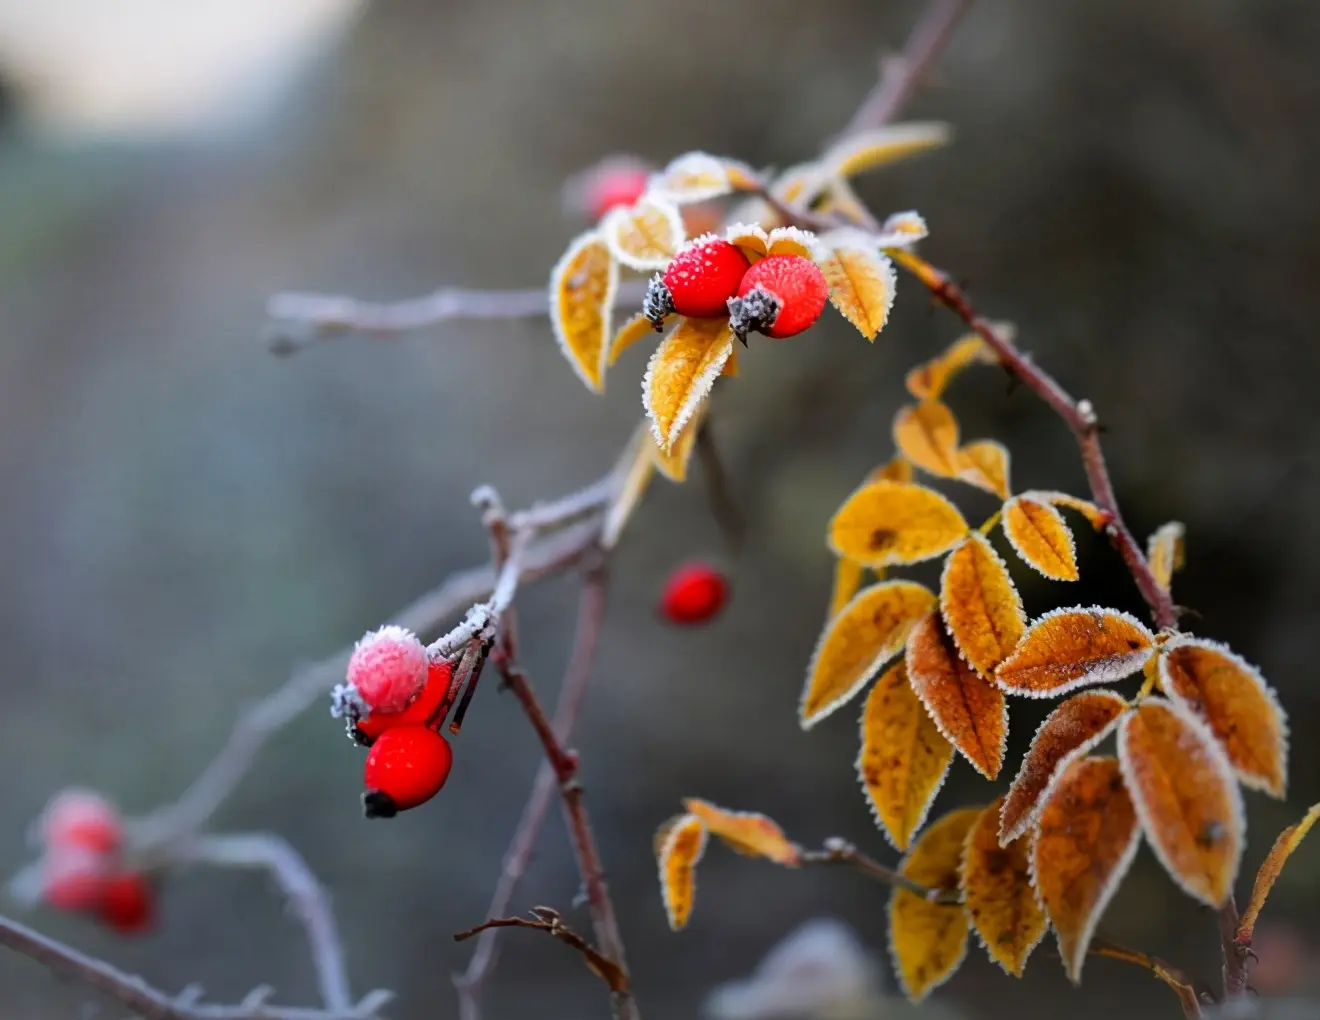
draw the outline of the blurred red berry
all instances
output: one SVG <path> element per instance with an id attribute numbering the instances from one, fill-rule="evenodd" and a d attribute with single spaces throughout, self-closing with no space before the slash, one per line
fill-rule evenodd
<path id="1" fill-rule="evenodd" d="M 706 234 L 690 242 L 677 253 L 663 272 L 652 279 L 643 304 L 643 311 L 659 330 L 665 315 L 672 313 L 699 318 L 709 318 L 728 315 L 728 300 L 738 292 L 740 282 L 749 268 L 750 262 L 740 249 L 726 240 Z"/>
<path id="2" fill-rule="evenodd" d="M 769 256 L 753 266 L 742 278 L 736 296 L 728 305 L 735 332 L 741 337 L 754 330 L 773 338 L 785 338 L 804 331 L 818 319 L 828 299 L 829 291 L 828 284 L 820 268 L 810 259 L 797 254 Z"/>
<path id="3" fill-rule="evenodd" d="M 367 817 L 391 817 L 399 812 L 416 807 L 434 797 L 445 784 L 452 766 L 452 751 L 448 742 L 440 735 L 427 727 L 417 725 L 389 728 L 375 740 L 367 757 L 364 772 L 366 791 L 363 796 L 364 809 Z"/>
<path id="4" fill-rule="evenodd" d="M 96 792 L 83 789 L 68 789 L 57 794 L 49 803 L 43 815 L 40 825 L 42 842 L 49 848 L 57 850 L 78 848 L 100 854 L 114 853 L 120 848 L 123 838 L 123 824 L 118 811 Z"/>
<path id="5" fill-rule="evenodd" d="M 413 632 L 399 626 L 387 625 L 366 635 L 358 641 L 348 663 L 346 683 L 334 691 L 336 714 L 364 718 L 373 712 L 397 713 L 403 711 L 422 690 L 427 680 L 428 662 L 426 648 Z"/>
<path id="6" fill-rule="evenodd" d="M 693 563 L 682 566 L 673 572 L 666 583 L 661 598 L 660 611 L 669 622 L 684 625 L 694 625 L 708 622 L 722 610 L 728 598 L 729 588 L 726 578 L 719 571 L 704 563 Z"/>
<path id="7" fill-rule="evenodd" d="M 613 208 L 632 205 L 645 193 L 652 171 L 651 165 L 633 156 L 616 155 L 607 157 L 569 180 L 564 186 L 564 204 L 571 212 L 597 221 Z"/>
<path id="8" fill-rule="evenodd" d="M 421 693 L 400 713 L 373 712 L 366 718 L 354 723 L 350 719 L 350 733 L 358 742 L 370 746 L 385 730 L 404 725 L 426 725 L 433 715 L 439 710 L 447 695 L 453 673 L 453 664 L 445 660 L 439 659 L 429 663 L 426 682 Z"/>
<path id="9" fill-rule="evenodd" d="M 145 876 L 132 872 L 121 872 L 110 877 L 106 883 L 98 914 L 105 925 L 122 934 L 139 934 L 151 929 L 155 918 L 155 892 Z"/>
<path id="10" fill-rule="evenodd" d="M 67 847 L 50 850 L 42 861 L 42 897 L 51 907 L 66 911 L 86 911 L 98 909 L 104 900 L 110 876 L 107 860 L 103 854 L 81 847 Z"/>

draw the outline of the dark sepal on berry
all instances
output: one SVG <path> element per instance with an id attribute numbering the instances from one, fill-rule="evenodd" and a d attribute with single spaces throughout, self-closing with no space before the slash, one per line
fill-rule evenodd
<path id="1" fill-rule="evenodd" d="M 368 790 L 362 794 L 362 803 L 365 817 L 372 819 L 379 818 L 394 818 L 399 812 L 398 804 L 387 794 L 377 790 Z"/>
<path id="2" fill-rule="evenodd" d="M 652 277 L 643 300 L 642 313 L 652 324 L 655 331 L 659 332 L 663 331 L 665 318 L 675 312 L 671 294 L 664 282 L 661 274 L 657 273 Z"/>
<path id="3" fill-rule="evenodd" d="M 746 346 L 746 335 L 751 332 L 764 332 L 773 327 L 782 306 L 781 300 L 763 287 L 758 286 L 753 288 L 744 296 L 730 298 L 727 303 L 730 316 L 730 323 L 736 337 Z"/>
<path id="4" fill-rule="evenodd" d="M 352 741 L 357 745 L 365 748 L 369 748 L 375 743 L 375 738 L 369 736 L 359 727 L 350 720 L 346 727 L 347 734 Z"/>

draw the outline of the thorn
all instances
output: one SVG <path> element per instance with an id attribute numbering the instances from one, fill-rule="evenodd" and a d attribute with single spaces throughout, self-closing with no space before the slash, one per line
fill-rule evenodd
<path id="1" fill-rule="evenodd" d="M 272 986 L 263 984 L 252 989 L 240 1003 L 240 1009 L 251 1012 L 255 1012 L 261 1009 L 268 1001 L 275 991 Z"/>

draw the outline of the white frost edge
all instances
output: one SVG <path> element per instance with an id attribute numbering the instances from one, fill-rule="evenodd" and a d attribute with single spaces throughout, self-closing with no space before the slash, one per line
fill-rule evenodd
<path id="1" fill-rule="evenodd" d="M 728 161 L 699 150 L 694 150 L 675 157 L 660 171 L 652 175 L 647 188 L 647 197 L 654 196 L 677 206 L 702 202 L 728 194 L 734 190 L 728 167 Z M 724 178 L 723 184 L 709 185 L 702 188 L 675 188 L 666 185 L 666 179 L 679 172 L 694 173 L 713 173 Z"/>
<path id="2" fill-rule="evenodd" d="M 700 831 L 700 839 L 697 850 L 690 863 L 693 871 L 692 896 L 695 907 L 696 883 L 696 866 L 702 859 L 709 842 L 709 832 L 703 821 L 696 815 L 685 811 L 685 817 L 675 822 L 674 827 L 668 835 L 657 857 L 658 873 L 667 920 L 671 930 L 678 931 L 682 926 L 676 927 L 673 922 L 673 910 L 665 866 L 672 852 L 679 833 L 691 820 L 695 821 Z"/>
<path id="3" fill-rule="evenodd" d="M 724 239 L 733 244 L 738 245 L 739 240 L 755 239 L 760 241 L 764 249 L 768 251 L 769 241 L 768 234 L 758 223 L 732 223 L 725 228 Z"/>
<path id="4" fill-rule="evenodd" d="M 929 228 L 924 218 L 915 209 L 891 214 L 883 223 L 874 243 L 881 248 L 909 248 L 929 236 Z M 905 229 L 899 224 L 904 222 L 911 223 L 914 229 Z"/>
<path id="5" fill-rule="evenodd" d="M 767 235 L 767 252 L 771 255 L 784 253 L 774 251 L 774 247 L 779 241 L 793 242 L 807 249 L 813 262 L 819 262 L 829 256 L 829 252 L 822 244 L 817 235 L 812 232 L 792 226 L 774 227 Z"/>
<path id="6" fill-rule="evenodd" d="M 897 270 L 889 257 L 876 249 L 868 237 L 851 228 L 843 228 L 838 231 L 831 232 L 831 236 L 839 234 L 859 234 L 864 240 L 860 243 L 853 243 L 848 239 L 829 246 L 828 250 L 814 260 L 821 266 L 837 258 L 840 251 L 847 251 L 870 258 L 874 264 L 872 268 L 882 279 L 882 289 L 880 321 L 873 333 L 868 334 L 859 328 L 868 341 L 873 341 L 887 324 L 895 302 L 898 281 Z M 837 302 L 835 288 L 830 287 L 829 301 L 842 315 L 842 310 Z"/>
<path id="7" fill-rule="evenodd" d="M 650 358 L 642 380 L 643 405 L 651 425 L 652 434 L 661 452 L 668 453 L 684 427 L 709 393 L 733 351 L 734 339 L 730 330 L 725 336 L 723 356 L 713 360 L 704 371 L 694 378 L 686 397 L 677 410 L 668 436 L 663 434 L 656 419 L 651 398 L 651 386 L 654 369 L 670 341 L 683 327 L 687 319 L 680 318 L 676 326 L 657 347 Z"/>
<path id="8" fill-rule="evenodd" d="M 574 354 L 560 326 L 560 280 L 567 267 L 586 247 L 596 243 L 604 243 L 609 251 L 609 246 L 597 228 L 583 232 L 574 238 L 551 270 L 549 294 L 550 304 L 550 321 L 555 338 L 562 352 L 581 381 L 593 392 L 600 393 L 604 392 L 605 370 L 609 348 L 613 338 L 612 319 L 619 280 L 618 263 L 614 258 L 610 258 L 604 307 L 602 314 L 601 363 L 600 382 L 596 383 L 590 380 Z"/>
<path id="9" fill-rule="evenodd" d="M 620 243 L 618 236 L 621 225 L 644 212 L 643 207 L 647 206 L 657 211 L 666 219 L 674 240 L 673 248 L 675 253 L 683 246 L 686 236 L 681 213 L 677 205 L 662 197 L 649 194 L 641 197 L 634 205 L 627 207 L 617 207 L 606 214 L 600 225 L 600 232 L 614 260 L 630 268 L 641 271 L 663 270 L 672 259 L 673 255 L 651 258 L 640 258 L 626 251 Z"/>
<path id="10" fill-rule="evenodd" d="M 970 909 L 966 909 L 968 924 L 988 958 L 1006 974 L 1016 977 L 1021 977 L 1020 973 L 1015 974 L 992 952 L 988 943 L 977 925 L 974 914 Z M 1039 901 L 1039 896 L 1033 882 L 1029 879 L 1029 890 L 1038 908 L 1046 916 L 1046 920 L 1035 940 L 1024 950 L 1022 957 L 1022 970 L 1025 966 L 1031 955 L 1044 939 L 1050 927 L 1048 917 Z M 968 857 L 977 827 L 981 823 L 980 819 L 969 829 L 964 845 L 960 868 L 960 887 L 963 891 L 964 905 L 966 900 L 966 881 L 965 870 Z M 1027 852 L 1029 870 L 1031 861 L 1031 847 L 1028 845 Z M 984 810 L 988 814 L 994 805 L 990 805 Z M 997 818 L 999 812 L 994 812 Z M 999 848 L 1004 849 L 1003 843 Z"/>
<path id="11" fill-rule="evenodd" d="M 983 549 L 1001 569 L 1013 596 L 1015 606 L 1025 634 L 1028 625 L 1028 621 L 1020 594 L 1009 573 L 1006 563 L 985 537 L 977 531 L 971 531 L 946 557 L 941 571 L 939 595 L 939 604 L 945 627 L 949 634 L 959 655 L 972 670 L 992 685 L 997 685 L 993 673 L 998 663 L 991 667 L 989 677 L 972 662 L 963 648 L 958 636 L 949 624 L 948 613 L 946 605 L 947 578 L 953 558 L 964 545 L 979 544 Z M 991 625 L 990 629 L 994 634 L 995 628 Z M 990 617 L 985 613 L 987 623 Z M 1011 654 L 1011 648 L 1004 658 Z"/>
<path id="12" fill-rule="evenodd" d="M 1057 608 L 1043 614 L 1028 627 L 1014 652 L 996 667 L 996 684 L 1008 694 L 1033 698 L 1054 698 L 1080 687 L 1120 680 L 1139 672 L 1154 653 L 1154 636 L 1140 620 L 1127 612 L 1093 605 Z M 1081 613 L 1089 615 L 1102 614 L 1118 617 L 1138 628 L 1152 644 L 1146 648 L 1126 654 L 1118 661 L 1111 660 L 1107 667 L 1094 669 L 1060 686 L 1041 691 L 1019 689 L 1008 684 L 999 677 L 999 671 L 1022 651 L 1034 630 L 1048 620 L 1063 615 Z"/>
<path id="13" fill-rule="evenodd" d="M 1019 558 L 1038 573 L 1050 580 L 1061 581 L 1075 581 L 1080 578 L 1068 578 L 1047 572 L 1041 566 L 1028 556 L 1018 541 L 1009 525 L 1010 508 L 1015 504 L 1026 502 L 1032 503 L 1054 516 L 1067 537 L 1074 564 L 1076 564 L 1076 543 L 1071 529 L 1056 506 L 1033 497 L 1033 493 L 1023 493 L 1012 497 L 1004 503 L 1000 520 L 1001 530 Z"/>

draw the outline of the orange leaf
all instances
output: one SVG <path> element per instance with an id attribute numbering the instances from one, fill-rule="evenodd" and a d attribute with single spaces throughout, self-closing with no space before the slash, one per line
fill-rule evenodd
<path id="1" fill-rule="evenodd" d="M 704 852 L 707 841 L 707 830 L 699 817 L 689 814 L 668 820 L 659 828 L 655 839 L 663 900 L 671 930 L 677 931 L 685 927 L 692 911 L 695 895 L 695 868 Z"/>
<path id="2" fill-rule="evenodd" d="M 1154 577 L 1159 586 L 1166 591 L 1170 590 L 1173 574 L 1185 565 L 1185 526 L 1179 522 L 1173 521 L 1163 525 L 1150 535 L 1147 546 L 1147 559 Z"/>
<path id="3" fill-rule="evenodd" d="M 906 580 L 879 582 L 862 590 L 827 624 L 813 653 L 800 708 L 800 718 L 803 728 L 809 728 L 849 701 L 886 662 L 901 651 L 912 627 L 935 607 L 935 596 L 922 585 Z"/>
<path id="4" fill-rule="evenodd" d="M 1062 492 L 1036 490 L 1022 494 L 1039 502 L 1066 507 L 1083 514 L 1096 531 L 1101 530 L 1111 522 L 1113 515 L 1089 501 Z"/>
<path id="5" fill-rule="evenodd" d="M 739 374 L 739 355 L 737 347 L 734 347 L 731 352 L 721 371 L 721 375 L 730 378 L 736 378 Z"/>
<path id="6" fill-rule="evenodd" d="M 834 307 L 870 341 L 874 340 L 887 321 L 895 296 L 897 275 L 892 262 L 877 249 L 872 238 L 857 230 L 846 229 L 832 232 L 822 239 L 830 252 L 819 264 L 829 286 L 829 298 Z"/>
<path id="7" fill-rule="evenodd" d="M 1004 563 L 984 536 L 973 531 L 946 559 L 941 579 L 940 606 L 949 632 L 963 658 L 983 677 L 991 678 L 994 669 L 1017 645 L 1026 627 L 1026 619 L 1021 600 Z"/>
<path id="8" fill-rule="evenodd" d="M 1034 823 L 1053 783 L 1073 760 L 1087 753 L 1102 741 L 1117 725 L 1129 704 L 1124 698 L 1109 690 L 1083 691 L 1064 701 L 1040 726 L 1004 801 L 1001 812 L 999 836 L 1002 845 L 1006 845 L 1028 831 Z"/>
<path id="9" fill-rule="evenodd" d="M 1178 636 L 1165 645 L 1158 659 L 1160 686 L 1167 695 L 1207 723 L 1243 784 L 1282 799 L 1286 792 L 1288 743 L 1287 720 L 1272 690 L 1267 685 L 1259 672 L 1226 646 L 1198 638 Z"/>
<path id="10" fill-rule="evenodd" d="M 1002 444 L 993 440 L 978 440 L 965 445 L 956 453 L 957 479 L 995 494 L 1002 499 L 1008 499 L 1010 494 L 1009 469 L 1011 459 L 1008 449 Z"/>
<path id="11" fill-rule="evenodd" d="M 972 333 L 964 336 L 951 345 L 939 356 L 910 370 L 905 379 L 905 384 L 911 395 L 919 400 L 939 398 L 955 376 L 972 364 L 995 364 L 999 359 L 978 334 Z"/>
<path id="12" fill-rule="evenodd" d="M 611 342 L 607 358 L 607 367 L 612 367 L 624 351 L 642 339 L 656 332 L 650 320 L 643 313 L 637 313 L 628 320 L 615 334 Z"/>
<path id="13" fill-rule="evenodd" d="M 973 929 L 990 957 L 1013 976 L 1020 977 L 1028 957 L 1044 936 L 1048 924 L 1031 882 L 1029 840 L 1022 836 L 1002 848 L 998 838 L 1001 799 L 982 811 L 969 833 L 961 865 L 961 886 L 964 901 Z"/>
<path id="14" fill-rule="evenodd" d="M 850 134 L 842 138 L 828 149 L 820 161 L 828 175 L 847 178 L 927 151 L 948 144 L 952 135 L 948 125 L 937 122 L 912 122 L 890 125 Z"/>
<path id="15" fill-rule="evenodd" d="M 1207 726 L 1181 706 L 1153 697 L 1123 718 L 1118 731 L 1119 760 L 1146 835 L 1160 862 L 1186 893 L 1213 907 L 1219 907 L 1231 894 L 1244 844 L 1245 819 L 1241 795 L 1230 765 Z"/>
<path id="16" fill-rule="evenodd" d="M 612 307 L 618 284 L 618 267 L 597 231 L 589 231 L 574 239 L 552 270 L 550 281 L 550 318 L 555 336 L 563 353 L 584 383 L 596 393 L 603 390 L 608 348 L 611 332 Z"/>
<path id="17" fill-rule="evenodd" d="M 691 456 L 696 444 L 697 437 L 709 408 L 709 401 L 703 401 L 697 410 L 681 430 L 673 444 L 667 451 L 662 451 L 656 443 L 653 435 L 648 435 L 656 468 L 667 478 L 679 484 L 685 481 Z"/>
<path id="18" fill-rule="evenodd" d="M 796 868 L 801 861 L 801 849 L 788 840 L 780 826 L 767 816 L 752 812 L 734 812 L 697 798 L 687 798 L 683 803 L 688 812 L 702 821 L 709 832 L 719 838 L 737 852 L 748 856 L 765 858 L 775 863 Z"/>
<path id="19" fill-rule="evenodd" d="M 1011 693 L 1035 697 L 1053 697 L 1080 686 L 1114 681 L 1140 671 L 1152 654 L 1153 634 L 1132 615 L 1111 609 L 1078 607 L 1051 611 L 1043 615 L 1028 629 L 1014 652 L 997 667 L 995 675 L 1001 686 Z"/>
<path id="20" fill-rule="evenodd" d="M 861 586 L 865 569 L 861 565 L 845 558 L 837 558 L 835 562 L 834 576 L 829 615 L 830 620 L 834 618 L 856 594 Z"/>
<path id="21" fill-rule="evenodd" d="M 917 1002 L 955 973 L 965 956 L 968 933 L 968 919 L 961 905 L 933 903 L 905 888 L 895 887 L 889 903 L 890 952 L 901 987 L 910 1001 Z M 959 865 L 968 832 L 980 813 L 980 808 L 954 810 L 929 826 L 899 868 L 901 874 L 930 889 L 956 888 L 959 878 Z"/>
<path id="22" fill-rule="evenodd" d="M 1001 769 L 1007 736 L 1008 714 L 1003 692 L 977 674 L 959 655 L 938 614 L 932 614 L 912 629 L 907 641 L 905 660 L 910 683 L 939 730 L 980 773 L 993 781 Z"/>
<path id="23" fill-rule="evenodd" d="M 733 350 L 733 334 L 727 318 L 701 319 L 682 318 L 678 325 L 660 345 L 650 360 L 643 383 L 644 404 L 651 421 L 657 445 L 666 452 L 709 392 Z"/>
<path id="24" fill-rule="evenodd" d="M 1075 581 L 1079 578 L 1073 535 L 1058 510 L 1047 502 L 1037 501 L 1028 493 L 1008 499 L 1003 508 L 1002 524 L 1005 535 L 1019 557 L 1046 577 L 1054 580 Z"/>
<path id="25" fill-rule="evenodd" d="M 900 456 L 896 456 L 886 463 L 874 469 L 867 477 L 865 484 L 869 484 L 877 481 L 890 481 L 910 483 L 914 476 L 914 470 L 910 462 Z"/>
<path id="26" fill-rule="evenodd" d="M 1055 932 L 1066 973 L 1073 984 L 1079 983 L 1086 954 L 1097 924 L 1129 868 L 1139 846 L 1141 830 L 1116 758 L 1082 757 L 1068 764 L 1045 801 L 1031 852 L 1033 883 Z"/>
<path id="27" fill-rule="evenodd" d="M 935 725 L 909 683 L 904 663 L 900 661 L 887 670 L 870 690 L 862 713 L 861 748 L 857 763 L 858 773 L 877 821 L 896 849 L 907 850 L 913 834 L 921 828 L 930 806 L 943 783 L 953 757 L 953 748 Z"/>
<path id="28" fill-rule="evenodd" d="M 618 492 L 606 510 L 602 528 L 601 545 L 607 550 L 614 548 L 624 528 L 644 496 L 655 473 L 655 444 L 647 422 L 642 419 L 615 467 L 613 475 L 619 482 Z"/>
<path id="29" fill-rule="evenodd" d="M 958 457 L 959 429 L 955 416 L 948 406 L 937 400 L 927 400 L 915 405 L 908 405 L 900 409 L 895 418 L 893 429 L 894 442 L 901 454 L 918 467 L 938 477 L 957 477 L 959 469 Z"/>
<path id="30" fill-rule="evenodd" d="M 1288 859 L 1320 816 L 1320 803 L 1312 806 L 1301 820 L 1280 833 L 1257 873 L 1249 903 L 1242 915 L 1236 937 L 1239 944 L 1249 946 L 1254 934 L 1254 927 L 1263 906 Z"/>
<path id="31" fill-rule="evenodd" d="M 652 195 L 643 197 L 633 206 L 616 208 L 607 213 L 600 226 L 601 233 L 612 255 L 622 264 L 636 270 L 658 270 L 666 267 L 685 240 L 683 221 L 678 207 L 670 201 Z"/>
<path id="32" fill-rule="evenodd" d="M 650 194 L 679 205 L 706 201 L 726 194 L 733 190 L 734 185 L 730 177 L 730 165 L 727 161 L 703 152 L 689 152 L 674 159 L 650 182 Z"/>
<path id="33" fill-rule="evenodd" d="M 829 524 L 829 543 L 835 553 L 872 567 L 895 563 L 914 563 L 943 554 L 959 542 L 968 531 L 966 522 L 955 506 L 938 492 L 920 485 L 888 481 L 866 483 L 848 498 Z"/>

